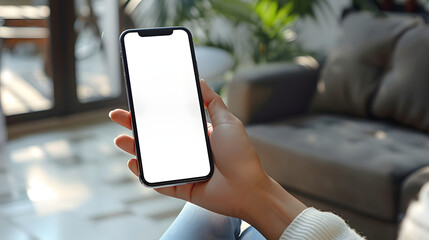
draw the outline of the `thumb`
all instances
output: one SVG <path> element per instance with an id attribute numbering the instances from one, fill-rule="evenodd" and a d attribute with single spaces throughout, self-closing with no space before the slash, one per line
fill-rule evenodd
<path id="1" fill-rule="evenodd" d="M 238 120 L 228 109 L 223 101 L 219 95 L 212 90 L 204 80 L 200 80 L 201 89 L 204 105 L 208 110 L 212 125 L 214 128 L 217 125 L 228 123 L 232 123 Z"/>

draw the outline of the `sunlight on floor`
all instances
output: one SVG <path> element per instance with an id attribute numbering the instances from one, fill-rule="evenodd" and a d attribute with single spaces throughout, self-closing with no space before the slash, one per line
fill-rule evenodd
<path id="1" fill-rule="evenodd" d="M 113 139 L 116 135 L 130 132 L 110 122 L 104 122 L 94 125 L 30 135 L 11 141 L 0 151 L 0 181 L 4 184 L 0 185 L 0 239 L 38 239 L 42 240 L 59 239 L 134 239 L 158 239 L 171 223 L 184 205 L 183 201 L 165 197 L 141 185 L 136 177 L 129 172 L 125 163 L 131 156 L 118 150 L 113 143 Z"/>
<path id="2" fill-rule="evenodd" d="M 9 70 L 3 70 L 0 75 L 1 83 L 1 90 L 0 94 L 1 98 L 1 102 L 5 103 L 3 106 L 3 110 L 6 115 L 18 114 L 33 111 L 38 111 L 48 109 L 52 107 L 52 102 L 45 96 L 44 96 L 26 81 L 21 77 Z"/>

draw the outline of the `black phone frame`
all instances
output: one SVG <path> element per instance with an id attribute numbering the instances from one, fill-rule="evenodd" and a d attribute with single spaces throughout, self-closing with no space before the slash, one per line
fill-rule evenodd
<path id="1" fill-rule="evenodd" d="M 131 115 L 132 125 L 132 129 L 134 137 L 136 150 L 136 155 L 139 167 L 139 178 L 141 183 L 146 186 L 154 188 L 180 185 L 195 182 L 206 181 L 212 177 L 214 170 L 214 165 L 211 147 L 208 132 L 202 95 L 201 91 L 199 75 L 191 32 L 186 27 L 164 27 L 160 28 L 129 29 L 121 33 L 120 38 L 120 48 L 123 67 L 125 77 L 125 81 L 128 103 L 129 108 Z M 189 40 L 190 47 L 193 66 L 196 86 L 197 87 L 199 102 L 207 148 L 210 170 L 209 174 L 205 176 L 173 180 L 152 183 L 147 181 L 144 177 L 142 162 L 138 137 L 136 120 L 135 119 L 135 114 L 128 68 L 124 39 L 126 34 L 136 32 L 142 37 L 159 36 L 172 34 L 174 30 L 182 30 L 186 32 Z"/>

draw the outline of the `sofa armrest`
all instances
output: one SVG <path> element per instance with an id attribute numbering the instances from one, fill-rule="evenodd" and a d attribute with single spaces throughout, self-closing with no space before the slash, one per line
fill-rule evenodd
<path id="1" fill-rule="evenodd" d="M 249 124 L 270 121 L 306 112 L 316 88 L 319 71 L 319 67 L 311 67 L 288 63 L 272 64 L 259 66 L 245 71 L 239 71 L 231 82 L 228 89 L 228 106 L 231 112 L 237 116 L 244 124 Z"/>
<path id="2" fill-rule="evenodd" d="M 422 187 L 425 183 L 429 182 L 429 166 L 427 166 L 420 169 L 413 173 L 408 177 L 407 177 L 402 185 L 401 195 L 400 206 L 400 213 L 405 213 L 409 205 L 412 201 L 417 199 L 419 193 Z"/>

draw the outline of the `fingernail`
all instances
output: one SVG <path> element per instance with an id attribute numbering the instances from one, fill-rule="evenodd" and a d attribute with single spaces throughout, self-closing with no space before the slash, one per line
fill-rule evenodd
<path id="1" fill-rule="evenodd" d="M 111 117 L 111 115 L 113 111 L 114 110 L 110 111 L 108 115 L 109 117 L 110 119 Z"/>

